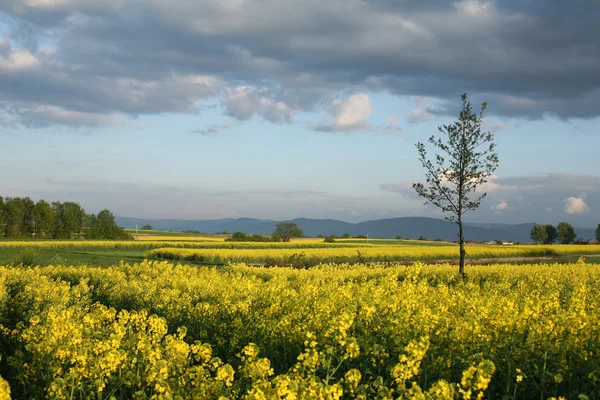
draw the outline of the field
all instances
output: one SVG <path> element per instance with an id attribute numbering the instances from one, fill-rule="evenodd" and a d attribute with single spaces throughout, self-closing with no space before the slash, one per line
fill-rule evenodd
<path id="1" fill-rule="evenodd" d="M 144 261 L 148 250 L 167 247 L 172 248 L 217 249 L 230 249 L 234 248 L 243 249 L 287 248 L 291 249 L 353 247 L 351 248 L 374 246 L 373 244 L 335 243 L 331 244 L 325 243 L 321 240 L 309 240 L 293 241 L 289 243 L 263 242 L 256 243 L 248 242 L 226 242 L 209 238 L 199 237 L 192 241 L 189 236 L 177 237 L 183 240 L 169 240 L 157 235 L 153 237 L 161 240 L 109 241 L 55 241 L 47 240 L 31 241 L 0 241 L 0 264 L 18 263 L 21 253 L 25 251 L 36 253 L 34 264 L 39 265 L 46 265 L 58 262 L 66 262 L 71 265 L 85 264 L 106 266 L 116 264 L 121 260 L 132 263 Z"/>
<path id="2" fill-rule="evenodd" d="M 469 245 L 466 251 L 472 263 L 487 261 L 493 265 L 468 265 L 468 281 L 459 280 L 454 263 L 458 254 L 457 246 L 449 243 L 387 240 L 341 240 L 331 244 L 313 238 L 285 243 L 225 242 L 221 239 L 157 234 L 153 240 L 117 241 L 0 241 L 0 377 L 0 400 L 9 386 L 13 398 L 218 399 L 387 399 L 398 398 L 443 399 L 459 398 L 521 399 L 554 397 L 600 399 L 600 266 L 592 263 L 600 248 L 592 245 L 506 246 Z"/>
<path id="3" fill-rule="evenodd" d="M 363 247 L 343 247 L 323 246 L 319 248 L 267 248 L 255 249 L 233 248 L 161 248 L 153 249 L 147 253 L 149 257 L 181 261 L 213 263 L 241 262 L 257 264 L 276 265 L 282 265 L 299 264 L 308 266 L 331 262 L 343 263 L 417 261 L 422 260 L 452 260 L 458 257 L 457 246 L 451 245 L 442 246 L 378 245 L 368 245 L 364 244 Z M 476 245 L 467 247 L 467 257 L 474 259 L 549 257 L 576 255 L 593 255 L 600 254 L 600 245 L 562 245 L 534 246 L 529 245 L 517 246 L 494 246 Z"/>
<path id="4" fill-rule="evenodd" d="M 320 265 L 308 270 L 251 267 L 239 264 L 223 268 L 193 267 L 160 262 L 145 262 L 137 265 L 22 268 L 0 268 L 0 338 L 2 345 L 1 375 L 8 381 L 15 398 L 242 398 L 256 399 L 273 398 L 427 398 L 492 398 L 548 398 L 555 396 L 598 398 L 600 363 L 600 269 L 583 262 L 571 264 L 469 267 L 469 282 L 456 279 L 455 266 L 376 267 L 363 265 Z"/>

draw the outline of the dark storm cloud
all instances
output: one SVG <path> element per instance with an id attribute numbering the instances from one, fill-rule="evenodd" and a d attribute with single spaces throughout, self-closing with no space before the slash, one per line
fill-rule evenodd
<path id="1" fill-rule="evenodd" d="M 0 104 L 25 109 L 54 106 L 67 111 L 104 115 L 118 113 L 133 115 L 166 112 L 196 112 L 196 100 L 220 95 L 225 113 L 242 121 L 256 114 L 272 122 L 291 122 L 295 112 L 321 109 L 335 94 L 344 91 L 386 91 L 397 95 L 428 96 L 438 100 L 428 113 L 455 113 L 457 96 L 466 91 L 477 101 L 488 100 L 492 114 L 510 117 L 539 118 L 546 116 L 590 118 L 600 114 L 600 2 L 579 0 L 574 2 L 536 1 L 424 1 L 420 2 L 375 0 L 338 2 L 275 0 L 245 2 L 240 0 L 191 2 L 182 0 L 169 2 L 147 1 L 30 0 L 2 2 L 3 24 L 8 26 L 0 62 Z M 210 84 L 200 84 L 200 77 L 211 77 Z M 231 97 L 243 87 L 244 96 Z"/>

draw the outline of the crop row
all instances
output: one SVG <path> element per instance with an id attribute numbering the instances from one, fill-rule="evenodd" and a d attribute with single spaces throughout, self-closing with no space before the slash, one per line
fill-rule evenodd
<path id="1" fill-rule="evenodd" d="M 454 246 L 403 246 L 376 246 L 361 248 L 307 248 L 302 250 L 281 248 L 277 249 L 194 249 L 158 248 L 148 252 L 149 257 L 181 261 L 213 263 L 241 262 L 271 265 L 303 265 L 307 266 L 330 262 L 344 263 L 351 262 L 386 262 L 420 260 L 450 260 L 458 257 L 458 248 Z M 579 255 L 600 254 L 600 246 L 580 245 L 518 246 L 505 247 L 497 246 L 478 246 L 467 247 L 467 258 L 537 257 L 567 255 Z"/>

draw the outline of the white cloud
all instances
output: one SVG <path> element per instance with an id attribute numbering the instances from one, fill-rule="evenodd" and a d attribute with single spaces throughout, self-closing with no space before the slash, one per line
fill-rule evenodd
<path id="1" fill-rule="evenodd" d="M 332 121 L 328 123 L 319 125 L 314 129 L 324 131 L 339 131 L 343 132 L 364 131 L 372 130 L 372 126 L 367 123 L 367 119 L 371 114 L 373 110 L 370 104 L 370 99 L 368 95 L 363 93 L 356 93 L 344 99 L 335 99 L 326 107 L 326 111 L 330 114 Z"/>
<path id="2" fill-rule="evenodd" d="M 427 105 L 435 99 L 425 96 L 417 96 L 415 103 L 416 103 L 415 108 L 405 117 L 409 123 L 419 123 L 428 121 L 431 118 L 432 114 L 427 111 Z"/>
<path id="3" fill-rule="evenodd" d="M 490 209 L 496 211 L 501 211 L 506 210 L 510 208 L 507 202 L 506 201 L 502 201 L 492 206 L 491 205 Z"/>
<path id="4" fill-rule="evenodd" d="M 335 123 L 338 128 L 343 129 L 351 129 L 358 126 L 363 125 L 372 112 L 372 107 L 370 106 L 369 97 L 367 94 L 355 94 L 344 100 L 336 100 L 331 104 L 332 113 L 335 117 Z"/>
<path id="5" fill-rule="evenodd" d="M 469 17 L 480 18 L 487 18 L 495 12 L 492 2 L 488 1 L 470 0 L 465 0 L 454 3 L 455 8 L 461 13 Z"/>
<path id="6" fill-rule="evenodd" d="M 13 122 L 31 127 L 43 127 L 52 124 L 63 126 L 80 127 L 93 127 L 127 125 L 128 121 L 117 118 L 111 115 L 66 110 L 60 107 L 48 105 L 49 106 L 38 106 L 21 111 Z M 8 121 L 4 121 L 0 117 L 0 124 L 8 125 Z"/>
<path id="7" fill-rule="evenodd" d="M 292 116 L 294 112 L 286 103 L 272 99 L 267 89 L 241 86 L 238 87 L 226 89 L 222 95 L 221 102 L 225 109 L 226 114 L 239 120 L 246 120 L 250 118 L 257 113 L 267 120 L 274 123 L 291 122 Z"/>
<path id="8" fill-rule="evenodd" d="M 407 116 L 407 121 L 410 123 L 416 123 L 425 122 L 427 121 L 431 118 L 431 114 L 426 111 L 425 109 L 419 108 L 414 108 Z"/>
<path id="9" fill-rule="evenodd" d="M 587 213 L 591 210 L 583 198 L 569 197 L 564 200 L 564 209 L 567 214 L 583 214 Z"/>
<path id="10" fill-rule="evenodd" d="M 496 122 L 492 123 L 487 117 L 482 118 L 482 123 L 481 125 L 483 130 L 486 131 L 490 131 L 494 133 L 507 128 L 509 126 L 505 123 Z"/>
<path id="11" fill-rule="evenodd" d="M 24 70 L 28 70 L 36 68 L 40 66 L 40 62 L 37 57 L 26 49 L 12 48 L 11 42 L 7 40 L 0 40 L 0 50 L 5 50 L 0 53 L 0 70 L 4 70 L 10 72 L 16 72 Z"/>

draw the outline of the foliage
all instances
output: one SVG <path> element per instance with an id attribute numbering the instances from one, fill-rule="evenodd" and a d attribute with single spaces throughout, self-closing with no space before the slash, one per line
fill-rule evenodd
<path id="1" fill-rule="evenodd" d="M 296 223 L 292 222 L 281 222 L 276 225 L 276 227 L 273 233 L 273 237 L 277 238 L 284 242 L 289 242 L 291 238 L 304 236 L 302 230 L 297 227 Z"/>
<path id="2" fill-rule="evenodd" d="M 558 231 L 558 239 L 561 244 L 569 244 L 573 242 L 576 238 L 576 234 L 573 226 L 566 222 L 560 222 L 557 229 Z"/>
<path id="3" fill-rule="evenodd" d="M 600 225 L 599 223 L 595 231 L 595 237 L 596 241 L 600 243 Z"/>
<path id="4" fill-rule="evenodd" d="M 17 237 L 24 236 L 24 229 L 23 225 L 25 213 L 25 203 L 23 199 L 19 198 L 9 198 L 4 199 L 4 206 L 2 210 L 4 224 L 4 234 L 8 237 Z"/>
<path id="5" fill-rule="evenodd" d="M 39 200 L 36 204 L 29 197 L 21 198 L 17 197 L 4 199 L 0 196 L 0 226 L 5 227 L 0 234 L 10 238 L 25 237 L 64 239 L 80 239 L 85 224 L 90 228 L 87 233 L 94 238 L 129 240 L 133 239 L 114 223 L 114 217 L 109 210 L 103 210 L 97 216 L 93 215 L 87 216 L 84 209 L 77 203 L 71 202 L 60 203 L 56 202 L 50 204 L 44 200 Z"/>
<path id="6" fill-rule="evenodd" d="M 546 238 L 544 242 L 546 244 L 552 244 L 556 242 L 558 238 L 558 232 L 556 228 L 552 225 L 548 224 L 549 225 L 545 225 L 546 233 Z"/>
<path id="7" fill-rule="evenodd" d="M 53 238 L 62 239 L 68 239 L 79 238 L 81 233 L 86 215 L 84 210 L 79 204 L 72 202 L 66 202 L 62 203 L 53 201 L 52 206 L 54 212 L 55 220 Z"/>
<path id="8" fill-rule="evenodd" d="M 142 225 L 141 230 L 153 230 L 153 227 L 151 225 L 147 224 L 143 226 Z"/>
<path id="9" fill-rule="evenodd" d="M 324 240 L 325 243 L 334 243 L 336 242 L 334 236 L 332 235 L 325 237 Z"/>
<path id="10" fill-rule="evenodd" d="M 38 252 L 34 248 L 28 247 L 17 254 L 14 258 L 12 262 L 13 265 L 21 265 L 27 267 L 29 267 L 37 265 L 38 259 Z"/>
<path id="11" fill-rule="evenodd" d="M 548 232 L 545 226 L 543 225 L 538 224 L 534 224 L 530 232 L 530 237 L 533 242 L 537 244 L 541 244 L 545 243 L 548 237 Z"/>
<path id="12" fill-rule="evenodd" d="M 39 200 L 35 205 L 33 212 L 33 217 L 35 225 L 35 233 L 37 238 L 48 237 L 52 236 L 52 231 L 55 221 L 55 216 L 52 207 L 49 203 L 44 200 Z"/>
<path id="13" fill-rule="evenodd" d="M 113 214 L 109 210 L 105 209 L 96 215 L 92 214 L 88 216 L 85 237 L 88 239 L 128 240 L 133 240 L 132 236 L 125 232 L 123 228 L 119 227 L 116 223 Z"/>
<path id="14" fill-rule="evenodd" d="M 418 236 L 420 237 L 416 240 L 424 241 L 427 241 L 427 238 L 423 236 Z"/>
<path id="15" fill-rule="evenodd" d="M 4 224 L 5 213 L 4 208 L 5 210 L 5 204 L 4 199 L 1 195 L 0 197 L 0 226 L 3 226 Z M 0 232 L 1 235 L 3 233 L 1 232 Z"/>
<path id="16" fill-rule="evenodd" d="M 242 232 L 234 232 L 230 237 L 225 239 L 225 241 L 230 242 L 272 242 L 279 241 L 274 238 L 266 236 L 255 234 L 249 235 Z"/>
<path id="17" fill-rule="evenodd" d="M 364 399 L 415 398 L 427 399 L 522 398 L 576 398 L 581 394 L 597 400 L 600 341 L 600 269 L 582 262 L 566 265 L 496 265 L 472 268 L 468 283 L 455 278 L 453 265 L 382 267 L 362 265 L 321 265 L 310 271 L 276 268 L 266 269 L 234 264 L 224 270 L 147 262 L 137 265 L 121 265 L 105 268 L 56 266 L 30 269 L 0 267 L 0 341 L 3 345 L 0 375 L 8 382 L 14 398 L 120 398 L 285 399 L 300 398 L 323 399 L 359 398 Z M 8 388 L 0 379 L 0 397 Z"/>
<path id="18" fill-rule="evenodd" d="M 425 204 L 431 204 L 452 215 L 446 219 L 459 225 L 460 260 L 459 271 L 464 277 L 464 263 L 465 255 L 462 217 L 466 212 L 477 209 L 486 194 L 478 192 L 478 188 L 485 183 L 498 166 L 499 160 L 495 152 L 494 135 L 490 132 L 482 132 L 483 113 L 488 104 L 483 102 L 479 116 L 472 109 L 471 104 L 467 100 L 467 94 L 462 94 L 462 106 L 458 121 L 450 125 L 444 125 L 438 128 L 443 137 L 430 136 L 429 142 L 440 150 L 442 154 L 436 154 L 433 162 L 428 158 L 427 151 L 424 144 L 420 142 L 416 145 L 421 163 L 426 170 L 426 185 L 419 183 L 412 184 L 415 191 L 425 200 Z"/>

